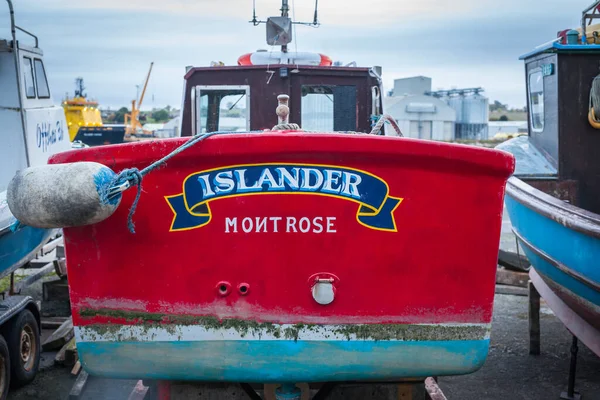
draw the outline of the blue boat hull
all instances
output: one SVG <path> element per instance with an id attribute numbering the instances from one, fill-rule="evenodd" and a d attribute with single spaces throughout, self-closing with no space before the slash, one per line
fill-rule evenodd
<path id="1" fill-rule="evenodd" d="M 55 230 L 49 229 L 40 229 L 27 226 L 22 226 L 15 231 L 7 230 L 0 234 L 0 278 L 4 277 L 24 265 L 34 257 L 41 248 L 50 238 Z"/>
<path id="2" fill-rule="evenodd" d="M 552 290 L 570 307 L 578 314 L 596 328 L 600 330 L 600 216 L 585 211 L 553 198 L 513 177 L 507 184 L 505 203 L 510 217 L 514 232 L 523 248 L 531 264 Z"/>

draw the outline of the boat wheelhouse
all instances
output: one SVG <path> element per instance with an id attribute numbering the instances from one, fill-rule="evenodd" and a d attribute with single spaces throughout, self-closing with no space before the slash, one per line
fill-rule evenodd
<path id="1" fill-rule="evenodd" d="M 181 135 L 186 136 L 223 130 L 258 131 L 273 128 L 278 122 L 277 115 L 272 112 L 278 104 L 277 98 L 281 93 L 289 96 L 289 120 L 308 131 L 315 130 L 333 132 L 370 132 L 383 113 L 381 67 L 357 67 L 354 62 L 343 65 L 334 62 L 325 54 L 289 51 L 288 46 L 292 39 L 292 25 L 299 24 L 318 26 L 317 13 L 315 9 L 315 19 L 310 24 L 293 21 L 288 16 L 288 0 L 282 0 L 282 16 L 270 18 L 266 21 L 258 21 L 254 13 L 252 21 L 255 26 L 265 22 L 267 29 L 267 45 L 280 46 L 280 50 L 272 51 L 261 50 L 240 56 L 236 66 L 227 66 L 222 63 L 213 63 L 211 67 L 187 67 L 184 80 Z M 385 133 L 385 125 L 380 132 Z"/>
<path id="2" fill-rule="evenodd" d="M 278 123 L 277 116 L 273 111 L 278 105 L 277 95 L 284 93 L 289 96 L 289 120 L 298 123 L 302 129 L 338 132 L 350 131 L 369 132 L 382 113 L 381 80 L 377 69 L 345 66 L 322 66 L 286 64 L 223 66 L 190 68 L 185 75 L 183 115 L 181 128 L 182 136 L 225 130 L 252 131 L 270 129 Z M 237 125 L 227 121 L 233 118 L 226 115 L 236 115 Z M 228 114 L 228 108 L 239 105 L 233 114 Z"/>

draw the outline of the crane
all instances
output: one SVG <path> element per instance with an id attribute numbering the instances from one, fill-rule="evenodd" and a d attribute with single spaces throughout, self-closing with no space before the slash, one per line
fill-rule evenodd
<path id="1" fill-rule="evenodd" d="M 142 92 L 138 100 L 132 100 L 132 104 L 131 113 L 126 113 L 124 117 L 124 124 L 126 125 L 126 129 L 125 133 L 126 137 L 133 135 L 137 133 L 141 133 L 146 135 L 150 135 L 151 133 L 142 129 L 142 125 L 139 121 L 139 114 L 147 87 L 148 82 L 152 71 L 153 63 L 151 61 L 150 66 L 144 85 Z"/>

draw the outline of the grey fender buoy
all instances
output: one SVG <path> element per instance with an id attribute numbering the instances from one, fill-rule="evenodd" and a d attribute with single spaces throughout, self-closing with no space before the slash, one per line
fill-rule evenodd
<path id="1" fill-rule="evenodd" d="M 75 163 L 46 165 L 33 167 L 20 171 L 15 175 L 8 186 L 7 197 L 9 209 L 20 222 L 26 225 L 39 228 L 57 228 L 81 226 L 97 223 L 109 217 L 117 208 L 121 199 L 121 193 L 110 200 L 106 200 L 102 193 L 106 191 L 116 175 L 111 169 L 101 164 L 92 162 L 77 162 Z"/>

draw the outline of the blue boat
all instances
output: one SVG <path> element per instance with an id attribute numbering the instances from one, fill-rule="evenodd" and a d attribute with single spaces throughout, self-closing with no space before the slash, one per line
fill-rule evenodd
<path id="1" fill-rule="evenodd" d="M 513 231 L 536 272 L 551 289 L 573 310 L 596 329 L 600 330 L 600 215 L 591 213 L 557 199 L 536 189 L 517 178 L 513 177 L 508 180 L 505 203 L 513 226 Z"/>
<path id="2" fill-rule="evenodd" d="M 581 30 L 560 31 L 557 39 L 521 57 L 525 62 L 529 135 L 510 140 L 496 147 L 514 154 L 516 161 L 515 175 L 507 182 L 505 203 L 516 238 L 532 265 L 530 276 L 533 284 L 554 312 L 570 331 L 600 356 L 600 158 L 598 154 L 600 147 L 600 45 L 594 43 L 598 32 L 586 32 L 587 20 L 592 17 L 584 12 Z M 594 5 L 600 9 L 600 1 Z"/>
<path id="3" fill-rule="evenodd" d="M 6 192 L 0 192 L 0 278 L 1 278 L 13 272 L 34 258 L 36 254 L 53 235 L 56 231 L 52 229 L 40 229 L 16 224 L 16 220 L 12 215 L 7 205 Z"/>

